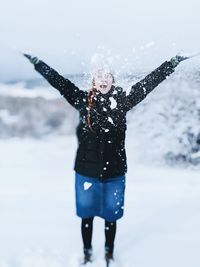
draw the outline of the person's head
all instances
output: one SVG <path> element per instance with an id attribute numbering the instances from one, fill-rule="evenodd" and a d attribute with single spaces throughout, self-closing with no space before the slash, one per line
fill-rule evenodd
<path id="1" fill-rule="evenodd" d="M 92 83 L 92 87 L 89 92 L 88 97 L 88 113 L 87 122 L 90 129 L 92 130 L 90 117 L 90 113 L 93 107 L 94 102 L 94 98 L 95 96 L 97 91 L 102 92 L 100 93 L 105 94 L 109 92 L 112 86 L 115 82 L 115 80 L 113 75 L 111 72 L 107 71 L 104 69 L 98 69 L 100 70 L 96 71 L 93 77 Z"/>
<path id="2" fill-rule="evenodd" d="M 100 69 L 96 71 L 93 78 L 93 86 L 96 90 L 102 92 L 100 93 L 104 94 L 108 93 L 111 88 L 112 84 L 115 82 L 113 74 L 108 71 L 104 69 Z"/>

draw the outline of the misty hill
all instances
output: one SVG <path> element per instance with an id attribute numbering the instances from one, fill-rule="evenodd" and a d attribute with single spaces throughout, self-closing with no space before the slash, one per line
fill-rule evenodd
<path id="1" fill-rule="evenodd" d="M 172 163 L 200 164 L 200 77 L 198 69 L 189 70 L 179 69 L 172 76 L 160 85 L 141 103 L 128 113 L 128 145 L 134 149 L 136 157 L 141 160 L 147 160 L 157 159 L 157 161 L 166 161 Z M 39 79 L 21 83 L 0 84 L 0 138 L 9 138 L 13 137 L 24 138 L 44 138 L 50 135 L 65 135 L 74 134 L 76 126 L 78 122 L 78 114 L 59 94 L 55 89 L 51 87 L 43 79 Z M 70 79 L 81 88 L 87 90 L 90 85 L 90 81 L 86 75 L 75 75 Z M 119 77 L 118 82 L 127 92 L 138 79 L 138 77 L 127 76 Z M 144 77 L 144 74 L 139 77 Z"/>

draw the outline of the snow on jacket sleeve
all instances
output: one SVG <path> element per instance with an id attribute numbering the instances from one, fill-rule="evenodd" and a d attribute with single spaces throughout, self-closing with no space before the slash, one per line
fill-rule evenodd
<path id="1" fill-rule="evenodd" d="M 172 63 L 169 61 L 165 61 L 165 62 L 153 71 L 143 79 L 132 86 L 131 91 L 124 99 L 123 107 L 125 111 L 128 111 L 141 101 L 156 87 L 172 73 L 173 73 L 175 69 L 173 67 Z"/>
<path id="2" fill-rule="evenodd" d="M 59 73 L 42 61 L 41 60 L 36 64 L 34 66 L 36 71 L 38 71 L 53 87 L 57 89 L 64 98 L 74 107 L 79 110 L 82 106 L 84 101 L 85 102 L 86 102 L 87 94 L 87 92 L 81 90 L 77 87 L 69 80 L 60 75 Z"/>

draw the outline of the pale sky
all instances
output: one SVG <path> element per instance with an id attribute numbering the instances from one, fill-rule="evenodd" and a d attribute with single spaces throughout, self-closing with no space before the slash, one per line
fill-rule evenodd
<path id="1" fill-rule="evenodd" d="M 182 49 L 187 52 L 193 52 L 200 51 L 200 0 L 170 0 L 166 1 L 158 0 L 103 0 L 99 1 L 91 0 L 4 0 L 0 0 L 0 70 L 0 82 L 15 79 L 23 79 L 39 77 L 32 67 L 17 51 L 31 52 L 39 57 L 63 74 L 86 72 L 90 71 L 91 67 L 91 59 L 97 53 L 103 54 L 113 60 L 113 65 L 115 70 L 126 71 L 150 70 L 156 67 L 165 60 L 174 55 Z"/>

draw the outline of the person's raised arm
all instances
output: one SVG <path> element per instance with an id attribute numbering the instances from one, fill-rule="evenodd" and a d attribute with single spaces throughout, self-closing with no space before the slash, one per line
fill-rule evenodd
<path id="1" fill-rule="evenodd" d="M 140 102 L 155 88 L 171 74 L 175 71 L 175 68 L 179 63 L 188 58 L 181 56 L 174 56 L 170 61 L 166 61 L 143 79 L 131 87 L 131 90 L 129 94 L 125 97 L 123 105 L 123 110 L 128 111 Z"/>
<path id="2" fill-rule="evenodd" d="M 62 76 L 56 71 L 41 60 L 40 60 L 36 57 L 26 54 L 24 54 L 25 57 L 29 59 L 29 60 L 34 66 L 35 70 L 41 74 L 53 87 L 57 89 L 64 98 L 73 106 L 77 109 L 80 109 L 81 105 L 81 103 L 85 102 L 87 97 L 87 92 L 81 90 L 70 81 Z"/>

